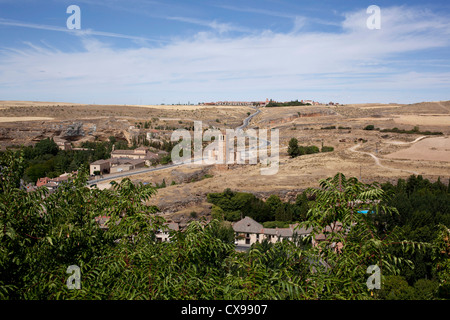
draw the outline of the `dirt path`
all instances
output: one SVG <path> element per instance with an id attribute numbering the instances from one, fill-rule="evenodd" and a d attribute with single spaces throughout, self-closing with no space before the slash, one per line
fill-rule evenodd
<path id="1" fill-rule="evenodd" d="M 440 103 L 442 102 L 438 102 L 439 106 L 441 107 L 450 113 L 450 108 L 445 106 L 442 104 Z"/>
<path id="2" fill-rule="evenodd" d="M 393 144 L 396 145 L 400 145 L 413 144 L 427 137 L 428 136 L 422 136 L 420 137 L 419 137 L 413 141 L 409 142 L 393 141 L 385 141 L 385 143 Z"/>
<path id="3" fill-rule="evenodd" d="M 358 144 L 354 146 L 348 149 L 348 150 L 352 152 L 359 153 L 371 156 L 374 160 L 376 165 L 382 168 L 390 170 L 401 171 L 416 175 L 418 175 L 418 173 L 413 171 L 405 170 L 396 168 L 388 167 L 382 164 L 381 163 L 379 158 L 371 153 L 367 152 L 359 151 L 355 150 L 362 145 L 360 144 Z"/>

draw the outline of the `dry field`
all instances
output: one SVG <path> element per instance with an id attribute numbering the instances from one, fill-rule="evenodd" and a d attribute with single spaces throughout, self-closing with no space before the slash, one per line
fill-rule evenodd
<path id="1" fill-rule="evenodd" d="M 83 119 L 96 119 L 113 117 L 137 121 L 147 121 L 153 118 L 173 118 L 192 119 L 208 121 L 218 119 L 222 122 L 241 123 L 247 112 L 253 111 L 253 109 L 248 107 L 239 107 L 227 106 L 221 107 L 197 105 L 165 105 L 161 106 L 135 105 L 89 105 L 61 103 L 12 102 L 4 101 L 0 101 L 0 117 L 27 117 L 39 115 L 44 115 L 59 120 L 71 120 L 75 121 Z"/>
<path id="2" fill-rule="evenodd" d="M 394 152 L 386 156 L 386 158 L 399 159 L 421 160 L 426 161 L 441 161 L 450 162 L 450 139 L 447 135 L 447 137 L 441 137 L 425 139 L 418 142 L 414 144 L 410 147 L 406 149 Z"/>
<path id="3" fill-rule="evenodd" d="M 254 112 L 254 108 L 228 106 L 224 107 L 184 105 L 145 106 L 115 105 L 87 105 L 64 103 L 30 102 L 20 101 L 0 101 L 0 149 L 13 145 L 28 145 L 45 138 L 59 136 L 75 124 L 84 132 L 82 136 L 72 137 L 60 137 L 69 140 L 76 146 L 83 141 L 104 141 L 110 136 L 114 136 L 118 139 L 130 141 L 130 127 L 135 126 L 140 123 L 151 122 L 151 128 L 162 127 L 177 128 L 192 127 L 194 120 L 202 121 L 203 127 L 232 128 L 240 125 L 249 112 Z"/>
<path id="4" fill-rule="evenodd" d="M 9 122 L 15 122 L 13 123 L 28 121 L 38 121 L 49 120 L 53 120 L 53 118 L 45 117 L 0 117 L 0 123 Z"/>
<path id="5" fill-rule="evenodd" d="M 223 172 L 211 166 L 190 165 L 132 176 L 132 180 L 155 184 L 165 180 L 167 187 L 159 190 L 150 202 L 161 208 L 163 214 L 176 220 L 187 220 L 192 211 L 208 215 L 211 206 L 206 201 L 206 194 L 212 192 L 222 192 L 225 188 L 252 193 L 264 198 L 273 193 L 278 194 L 286 200 L 293 199 L 297 193 L 309 187 L 318 187 L 319 179 L 326 178 L 341 172 L 348 176 L 354 176 L 367 183 L 389 181 L 394 182 L 399 178 L 405 179 L 412 174 L 420 174 L 433 181 L 439 177 L 444 181 L 450 180 L 450 102 L 429 102 L 410 105 L 388 104 L 369 104 L 334 106 L 313 106 L 264 108 L 250 123 L 249 127 L 278 129 L 280 134 L 280 163 L 278 173 L 271 176 L 261 175 L 261 165 L 237 165 Z M 34 103 L 13 103 L 2 102 L 0 106 L 0 119 L 6 117 L 23 121 L 32 117 L 54 118 L 49 120 L 21 122 L 20 130 L 14 122 L 0 122 L 0 144 L 12 142 L 1 138 L 25 130 L 42 137 L 51 135 L 54 126 L 82 121 L 85 127 L 96 127 L 96 134 L 102 133 L 104 137 L 129 130 L 129 126 L 137 122 L 151 120 L 160 125 L 176 125 L 181 121 L 183 126 L 195 120 L 202 120 L 204 124 L 224 128 L 234 128 L 241 124 L 248 112 L 254 113 L 254 109 L 246 107 L 178 106 L 114 106 Z M 291 159 L 287 154 L 288 141 L 293 137 L 298 138 L 300 145 L 333 146 L 334 152 L 307 155 Z M 421 131 L 441 131 L 445 135 L 439 137 L 416 134 L 383 133 L 377 130 L 363 130 L 369 123 L 380 129 L 396 127 L 409 130 L 418 125 Z M 214 177 L 202 178 L 207 173 Z M 334 125 L 336 129 L 324 129 Z M 101 188 L 109 186 L 104 183 Z"/>
<path id="6" fill-rule="evenodd" d="M 450 115 L 446 114 L 434 114 L 432 115 L 402 115 L 398 117 L 394 118 L 394 122 L 401 124 L 425 126 L 450 126 Z"/>

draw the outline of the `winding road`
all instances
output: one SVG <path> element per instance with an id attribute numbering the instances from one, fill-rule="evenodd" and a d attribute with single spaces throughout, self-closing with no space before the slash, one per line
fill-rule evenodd
<path id="1" fill-rule="evenodd" d="M 242 125 L 236 128 L 237 130 L 241 130 L 248 126 L 249 123 L 251 119 L 255 116 L 260 113 L 260 110 L 255 107 L 251 107 L 253 108 L 258 111 L 256 111 L 256 112 L 250 115 L 246 118 L 244 120 Z"/>
<path id="2" fill-rule="evenodd" d="M 93 180 L 89 180 L 87 183 L 88 185 L 92 185 L 103 182 L 116 179 L 150 172 L 162 170 L 174 167 L 182 166 L 188 164 L 192 163 L 181 163 L 179 164 L 171 164 L 155 168 L 146 168 L 141 170 L 131 171 L 113 175 L 109 175 L 103 178 Z M 260 110 L 255 107 L 252 107 L 257 111 L 250 115 L 243 120 L 243 124 L 235 129 L 241 130 L 247 127 L 251 119 L 255 116 L 260 113 Z M 270 141 L 265 140 L 267 145 L 270 144 Z M 204 158 L 200 161 L 202 161 L 206 158 Z"/>

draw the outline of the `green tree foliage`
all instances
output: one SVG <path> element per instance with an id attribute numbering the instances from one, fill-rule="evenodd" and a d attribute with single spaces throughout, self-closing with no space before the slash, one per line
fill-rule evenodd
<path id="1" fill-rule="evenodd" d="M 318 147 L 316 146 L 307 146 L 306 149 L 306 154 L 311 154 L 318 153 L 320 152 Z"/>
<path id="2" fill-rule="evenodd" d="M 293 106 L 299 106 L 312 105 L 309 103 L 304 103 L 300 101 L 300 103 L 298 100 L 286 102 L 273 102 L 272 100 L 265 106 L 268 107 L 276 107 Z"/>
<path id="3" fill-rule="evenodd" d="M 311 251 L 322 258 L 323 263 L 329 272 L 318 279 L 324 291 L 323 295 L 330 297 L 338 297 L 344 293 L 348 295 L 355 294 L 359 297 L 362 289 L 361 284 L 367 267 L 371 265 L 378 265 L 382 271 L 383 275 L 396 275 L 404 268 L 413 266 L 412 262 L 403 256 L 399 256 L 395 253 L 416 252 L 431 246 L 427 244 L 403 240 L 400 233 L 395 230 L 389 234 L 382 237 L 376 233 L 376 227 L 365 214 L 359 213 L 363 209 L 388 216 L 399 214 L 396 209 L 386 205 L 387 196 L 383 189 L 376 183 L 370 184 L 363 184 L 355 178 L 348 178 L 339 173 L 334 177 L 320 180 L 320 189 L 312 189 L 308 191 L 316 195 L 315 203 L 308 212 L 306 221 L 300 224 L 304 227 L 312 228 L 311 238 L 321 234 L 325 236 Z M 343 277 L 338 277 L 339 273 Z"/>
<path id="4" fill-rule="evenodd" d="M 219 207 L 223 210 L 225 220 L 234 221 L 240 220 L 244 216 L 248 216 L 259 222 L 261 222 L 273 220 L 271 209 L 266 203 L 252 194 L 240 192 L 234 192 L 227 188 L 223 193 L 211 193 L 207 195 L 208 202 L 209 202 Z"/>
<path id="5" fill-rule="evenodd" d="M 51 195 L 43 187 L 34 192 L 27 192 L 21 188 L 20 179 L 25 169 L 23 151 L 18 154 L 8 150 L 0 159 L 0 299 L 50 300 L 57 299 L 107 300 L 188 299 L 264 300 L 273 299 L 374 299 L 366 287 L 367 265 L 378 264 L 382 270 L 386 292 L 389 296 L 393 289 L 403 289 L 389 297 L 396 298 L 406 293 L 405 298 L 416 297 L 429 298 L 448 287 L 449 230 L 445 227 L 439 229 L 436 240 L 429 248 L 439 268 L 436 279 L 415 281 L 412 285 L 402 278 L 396 278 L 407 261 L 398 254 L 418 252 L 418 242 L 403 241 L 397 232 L 380 238 L 370 217 L 357 212 L 361 207 L 394 216 L 396 211 L 386 204 L 386 192 L 376 185 L 365 185 L 353 178 L 348 179 L 342 174 L 320 181 L 320 189 L 309 190 L 305 194 L 309 207 L 304 225 L 313 229 L 312 237 L 325 232 L 325 240 L 316 246 L 299 246 L 296 241 L 262 242 L 252 246 L 248 252 L 240 253 L 235 250 L 231 225 L 225 221 L 191 221 L 183 231 L 170 231 L 170 242 L 158 242 L 155 236 L 157 231 L 167 229 L 163 218 L 154 214 L 157 210 L 150 202 L 156 190 L 150 186 L 124 179 L 119 183 L 112 183 L 112 188 L 103 190 L 86 187 L 86 168 L 80 168 L 77 178 L 62 185 Z M 209 199 L 226 213 L 230 210 L 249 210 L 259 202 L 249 196 L 228 190 L 218 194 L 212 194 Z M 81 289 L 69 290 L 65 284 L 69 276 L 66 272 L 69 265 L 78 265 L 81 271 Z M 341 221 L 343 228 L 326 233 L 324 228 L 334 221 Z M 99 223 L 98 217 L 109 217 L 103 229 Z M 262 201 L 258 210 L 270 207 Z M 301 196 L 298 202 L 303 204 L 305 197 Z M 390 252 L 391 248 L 401 249 L 397 252 Z"/>
<path id="6" fill-rule="evenodd" d="M 334 148 L 330 146 L 324 146 L 321 148 L 321 152 L 330 152 L 334 151 Z"/>
<path id="7" fill-rule="evenodd" d="M 295 138 L 291 138 L 289 142 L 288 149 L 288 154 L 293 158 L 299 155 L 299 151 L 298 140 Z"/>
<path id="8" fill-rule="evenodd" d="M 275 195 L 271 195 L 266 201 L 266 205 L 268 205 L 270 209 L 272 217 L 273 215 L 274 217 L 277 210 L 277 209 L 283 205 L 283 203 L 279 197 L 280 196 Z"/>
<path id="9" fill-rule="evenodd" d="M 288 145 L 288 153 L 291 157 L 292 158 L 303 155 L 308 154 L 312 154 L 320 152 L 319 148 L 316 146 L 299 146 L 298 144 L 298 140 L 295 138 L 291 138 Z M 326 147 L 329 148 L 331 147 Z"/>
<path id="10" fill-rule="evenodd" d="M 310 206 L 308 198 L 306 192 L 297 195 L 295 203 L 294 218 L 298 221 L 302 221 L 306 220 L 307 214 L 309 210 Z"/>
<path id="11" fill-rule="evenodd" d="M 57 145 L 53 140 L 54 139 L 47 138 L 38 142 L 35 146 L 34 150 L 36 155 L 43 155 L 50 154 L 55 155 L 58 153 L 59 149 Z"/>
<path id="12" fill-rule="evenodd" d="M 412 175 L 407 180 L 399 179 L 396 185 L 390 183 L 386 183 L 382 185 L 383 190 L 390 195 L 388 204 L 397 208 L 399 214 L 394 216 L 389 216 L 377 214 L 371 216 L 377 228 L 377 232 L 382 236 L 389 234 L 395 229 L 399 230 L 405 240 L 412 241 L 432 243 L 444 243 L 445 236 L 445 232 L 450 226 L 450 194 L 446 185 L 439 179 L 433 183 L 419 175 L 419 176 Z M 424 252 L 409 253 L 402 256 L 407 256 L 415 265 L 414 269 L 404 270 L 401 274 L 411 286 L 421 278 L 436 280 L 445 278 L 445 274 L 449 275 L 449 271 L 445 266 L 445 259 L 442 258 L 443 254 L 438 251 L 432 250 L 428 250 Z M 443 248 L 441 251 L 446 252 Z"/>
<path id="13" fill-rule="evenodd" d="M 288 204 L 283 204 L 277 208 L 275 212 L 275 220 L 278 221 L 292 221 L 293 219 L 293 211 L 292 207 Z"/>

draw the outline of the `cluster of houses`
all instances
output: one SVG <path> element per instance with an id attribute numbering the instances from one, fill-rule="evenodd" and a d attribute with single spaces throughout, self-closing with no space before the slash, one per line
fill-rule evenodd
<path id="1" fill-rule="evenodd" d="M 107 173 L 117 173 L 127 171 L 152 165 L 155 162 L 168 153 L 165 151 L 160 151 L 157 153 L 150 152 L 148 148 L 144 147 L 140 147 L 133 150 L 113 150 L 111 154 L 111 158 L 106 160 L 100 160 L 90 163 L 90 175 L 101 175 Z M 38 188 L 44 186 L 51 192 L 55 191 L 62 183 L 74 178 L 79 171 L 75 171 L 70 173 L 65 173 L 55 178 L 44 177 L 38 179 L 35 185 L 32 184 L 22 185 L 28 192 L 34 191 Z"/>
<path id="2" fill-rule="evenodd" d="M 149 166 L 156 162 L 163 156 L 168 153 L 164 151 L 160 151 L 156 153 L 151 152 L 147 147 L 140 147 L 133 150 L 113 150 L 111 153 L 111 159 L 98 160 L 90 164 L 90 175 L 100 175 L 112 173 L 119 173 Z"/>
<path id="3" fill-rule="evenodd" d="M 46 177 L 40 178 L 37 180 L 36 185 L 28 184 L 26 187 L 27 191 L 33 191 L 40 187 L 44 186 L 45 187 L 51 192 L 55 191 L 61 184 L 62 183 L 74 178 L 78 173 L 78 171 L 73 171 L 75 172 L 61 174 L 61 175 L 55 178 L 50 178 Z"/>
<path id="4" fill-rule="evenodd" d="M 261 106 L 263 107 L 267 105 L 270 101 L 271 100 L 267 99 L 264 101 L 250 101 L 252 102 L 246 101 L 220 101 L 216 102 L 198 103 L 201 104 L 205 105 L 226 106 Z M 313 100 L 301 100 L 301 102 L 305 104 L 315 105 L 319 105 L 322 104 L 318 102 Z M 328 103 L 331 105 L 335 105 L 336 104 L 332 102 Z"/>
<path id="5" fill-rule="evenodd" d="M 293 241 L 297 236 L 297 239 L 303 239 L 311 234 L 312 228 L 307 229 L 298 227 L 298 224 L 292 224 L 285 228 L 264 228 L 263 225 L 249 217 L 245 217 L 239 221 L 235 222 L 232 226 L 235 233 L 235 244 L 237 248 L 243 249 L 250 248 L 254 243 L 266 240 L 271 243 L 274 243 L 285 240 Z M 165 227 L 156 231 L 155 235 L 158 242 L 165 242 L 170 241 L 170 231 L 180 231 L 180 225 L 175 222 L 168 222 L 164 224 Z M 343 229 L 342 228 L 342 224 L 336 223 L 335 225 L 331 225 L 326 228 L 323 233 L 319 234 L 312 238 L 311 242 L 312 246 L 316 246 L 322 241 L 326 240 L 326 233 Z M 106 223 L 110 217 L 106 216 L 96 217 L 96 219 L 101 229 L 107 229 Z M 339 251 L 342 247 L 342 244 L 338 243 L 336 247 Z"/>
<path id="6" fill-rule="evenodd" d="M 235 244 L 242 248 L 250 247 L 252 245 L 257 242 L 261 242 L 265 240 L 271 243 L 275 243 L 279 241 L 287 240 L 292 241 L 296 238 L 300 240 L 305 238 L 311 234 L 312 228 L 305 229 L 297 224 L 292 224 L 285 228 L 264 228 L 263 225 L 248 217 L 246 217 L 238 221 L 233 224 L 233 229 L 235 233 Z M 342 230 L 342 224 L 338 222 L 326 227 L 323 233 L 318 234 L 311 238 L 311 244 L 313 247 L 317 246 L 320 242 L 326 240 L 326 234 Z M 342 247 L 342 243 L 333 244 L 339 251 Z"/>
<path id="7" fill-rule="evenodd" d="M 252 106 L 256 105 L 261 106 L 265 106 L 269 103 L 269 99 L 266 99 L 266 101 L 222 101 L 214 102 L 200 103 L 198 104 L 208 105 L 227 106 Z"/>
<path id="8" fill-rule="evenodd" d="M 286 228 L 264 228 L 263 225 L 248 217 L 246 217 L 238 221 L 233 224 L 233 229 L 235 233 L 235 244 L 244 247 L 248 246 L 248 247 L 257 242 L 261 242 L 264 240 L 274 243 L 283 240 L 292 240 L 295 235 L 303 238 L 307 236 L 311 233 L 311 229 L 298 228 L 297 224 L 293 224 Z"/>

